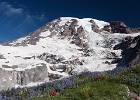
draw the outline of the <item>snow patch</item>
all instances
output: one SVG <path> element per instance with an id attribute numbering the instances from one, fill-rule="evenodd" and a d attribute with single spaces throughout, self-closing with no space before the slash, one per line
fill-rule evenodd
<path id="1" fill-rule="evenodd" d="M 49 34 L 52 32 L 48 31 L 44 31 L 46 32 L 41 32 L 40 36 L 42 37 L 46 37 L 52 34 Z"/>
<path id="2" fill-rule="evenodd" d="M 105 27 L 103 26 L 109 25 L 109 23 L 107 22 L 102 21 L 95 19 L 93 19 L 98 26 L 100 30 L 101 29 Z"/>

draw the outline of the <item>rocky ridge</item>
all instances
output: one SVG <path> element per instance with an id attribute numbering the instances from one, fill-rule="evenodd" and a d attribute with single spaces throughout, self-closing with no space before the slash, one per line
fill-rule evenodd
<path id="1" fill-rule="evenodd" d="M 105 26 L 103 30 L 114 33 L 122 33 L 129 34 L 136 33 L 140 32 L 140 28 L 131 28 L 124 24 L 123 22 L 119 21 L 113 21 L 111 22 L 110 23 L 110 24 Z"/>

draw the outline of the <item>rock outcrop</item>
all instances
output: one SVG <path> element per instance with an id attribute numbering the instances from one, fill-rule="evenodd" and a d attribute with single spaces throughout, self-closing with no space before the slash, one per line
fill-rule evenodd
<path id="1" fill-rule="evenodd" d="M 32 82 L 39 82 L 48 81 L 48 72 L 47 68 L 45 64 L 41 63 L 40 65 L 36 66 L 36 68 L 27 69 L 19 71 L 15 70 L 14 71 L 15 67 L 13 67 L 12 66 L 13 70 L 8 70 L 6 69 L 10 68 L 10 66 L 5 67 L 4 69 L 2 68 L 0 68 L 0 77 L 1 75 L 0 82 L 0 90 L 5 89 L 12 88 L 10 87 L 15 87 L 15 85 L 19 86 L 26 85 Z M 18 65 L 17 66 L 18 68 Z"/>
<path id="2" fill-rule="evenodd" d="M 120 66 L 128 66 L 126 67 L 133 66 L 139 64 L 140 64 L 140 35 L 136 37 L 130 37 L 130 36 L 123 39 L 121 43 L 115 46 L 114 49 L 121 49 L 122 51 L 122 58 L 118 64 Z"/>
<path id="3" fill-rule="evenodd" d="M 126 33 L 127 34 L 136 33 L 140 32 L 140 28 L 131 28 L 124 24 L 123 22 L 119 21 L 113 21 L 111 22 L 110 23 L 110 24 L 104 27 L 103 30 L 114 33 Z"/>

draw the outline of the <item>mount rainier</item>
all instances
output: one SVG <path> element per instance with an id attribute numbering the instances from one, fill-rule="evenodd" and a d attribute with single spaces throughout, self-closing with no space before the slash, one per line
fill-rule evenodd
<path id="1" fill-rule="evenodd" d="M 37 84 L 41 82 L 52 81 L 50 80 L 58 79 L 72 75 L 78 74 L 84 71 L 100 71 L 111 70 L 117 67 L 128 67 L 132 66 L 136 64 L 140 64 L 140 28 L 131 28 L 127 26 L 121 21 L 106 22 L 90 18 L 85 18 L 81 19 L 69 17 L 63 17 L 56 19 L 31 33 L 18 39 L 12 41 L 6 42 L 0 44 L 0 77 L 1 75 L 0 82 L 0 90 L 14 87 L 23 86 L 29 86 Z"/>

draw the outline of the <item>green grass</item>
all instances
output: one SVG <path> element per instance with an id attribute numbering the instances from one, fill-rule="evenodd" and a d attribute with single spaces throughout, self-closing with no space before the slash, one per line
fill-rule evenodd
<path id="1" fill-rule="evenodd" d="M 54 96 L 45 95 L 44 97 L 42 96 L 34 97 L 31 99 L 29 100 L 131 100 L 131 98 L 128 94 L 128 93 L 127 89 L 125 85 L 116 83 L 110 82 L 106 79 L 102 79 L 104 80 L 96 81 L 92 80 L 88 80 L 83 83 L 65 90 L 58 93 Z"/>
<path id="2" fill-rule="evenodd" d="M 136 65 L 137 66 L 133 66 L 131 70 L 122 71 L 119 75 L 111 77 L 106 76 L 105 75 L 103 79 L 95 80 L 94 76 L 92 79 L 86 79 L 86 75 L 84 76 L 80 76 L 74 81 L 82 80 L 85 78 L 86 81 L 82 82 L 77 85 L 64 90 L 60 92 L 57 92 L 55 96 L 49 96 L 49 94 L 47 94 L 43 96 L 37 96 L 30 99 L 31 100 L 132 100 L 131 96 L 128 93 L 128 87 L 131 92 L 140 93 L 140 81 L 139 83 L 140 77 L 140 66 Z M 135 82 L 131 81 L 128 80 L 133 79 L 137 80 Z"/>

